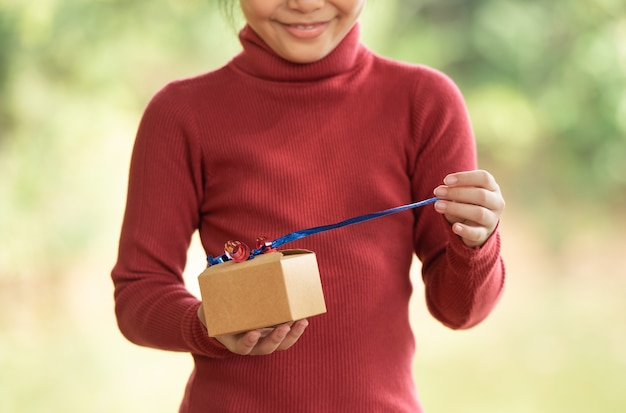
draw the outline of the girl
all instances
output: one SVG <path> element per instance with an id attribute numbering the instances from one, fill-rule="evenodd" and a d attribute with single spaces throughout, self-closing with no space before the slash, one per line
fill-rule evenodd
<path id="1" fill-rule="evenodd" d="M 239 0 L 246 23 L 239 36 L 244 50 L 221 69 L 190 79 L 173 82 L 158 93 L 148 105 L 139 128 L 131 162 L 127 205 L 120 241 L 118 261 L 112 272 L 118 324 L 125 337 L 139 345 L 192 353 L 195 363 L 179 412 L 421 412 L 411 370 L 415 345 L 409 322 L 408 306 L 412 289 L 408 273 L 414 252 L 421 261 L 427 304 L 433 316 L 452 329 L 470 328 L 488 316 L 501 294 L 504 277 L 497 226 L 505 204 L 497 184 L 488 172 L 477 170 L 475 145 L 463 99 L 454 84 L 444 75 L 430 68 L 388 60 L 376 55 L 359 42 L 359 17 L 366 0 Z M 433 191 L 440 199 L 436 204 L 295 241 L 289 247 L 316 251 L 328 312 L 324 315 L 276 327 L 270 332 L 257 330 L 238 335 L 209 338 L 202 319 L 201 303 L 184 287 L 182 275 L 191 235 L 198 229 L 206 254 L 221 255 L 225 240 L 239 240 L 251 246 L 260 234 L 272 239 L 290 232 L 429 198 Z"/>

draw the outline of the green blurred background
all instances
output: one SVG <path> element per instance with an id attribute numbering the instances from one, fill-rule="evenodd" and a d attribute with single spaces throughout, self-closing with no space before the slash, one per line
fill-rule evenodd
<path id="1" fill-rule="evenodd" d="M 414 374 L 427 412 L 626 412 L 626 220 L 626 3 L 622 0 L 473 0 L 381 0 L 369 2 L 362 20 L 363 40 L 370 48 L 388 57 L 430 65 L 447 73 L 462 87 L 476 131 L 481 165 L 499 179 L 508 204 L 501 225 L 509 277 L 506 292 L 495 312 L 483 324 L 469 331 L 448 331 L 426 313 L 416 262 L 413 316 L 418 345 Z M 141 348 L 127 342 L 116 329 L 109 273 L 116 257 L 117 239 L 123 211 L 130 153 L 138 121 L 149 98 L 168 81 L 197 74 L 222 66 L 239 48 L 235 29 L 210 0 L 44 0 L 36 2 L 0 0 L 0 412 L 176 412 L 191 364 L 190 356 Z M 197 294 L 196 276 L 204 267 L 204 254 L 194 240 L 186 273 L 189 288 Z"/>

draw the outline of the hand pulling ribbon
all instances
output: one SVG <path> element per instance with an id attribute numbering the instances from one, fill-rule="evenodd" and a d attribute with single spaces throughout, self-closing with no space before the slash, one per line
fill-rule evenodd
<path id="1" fill-rule="evenodd" d="M 225 254 L 215 258 L 210 255 L 207 257 L 208 265 L 210 266 L 232 260 L 238 262 L 242 262 L 253 258 L 259 254 L 276 251 L 277 248 L 287 243 L 312 235 L 374 219 L 399 212 L 424 206 L 435 202 L 440 198 L 434 197 L 425 200 L 364 215 L 355 217 L 333 224 L 314 227 L 290 233 L 271 241 L 267 241 L 264 237 L 257 238 L 256 247 L 253 251 L 245 244 L 239 241 L 228 241 L 225 245 Z"/>

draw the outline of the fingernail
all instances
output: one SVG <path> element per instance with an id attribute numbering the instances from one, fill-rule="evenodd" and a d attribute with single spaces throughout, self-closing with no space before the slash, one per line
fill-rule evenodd
<path id="1" fill-rule="evenodd" d="M 442 187 L 437 187 L 434 192 L 435 195 L 439 197 L 442 197 L 447 195 L 448 194 L 448 190 L 446 188 Z"/>
<path id="2" fill-rule="evenodd" d="M 444 183 L 447 185 L 452 185 L 458 182 L 458 178 L 456 176 L 452 175 L 449 175 L 444 178 Z"/>

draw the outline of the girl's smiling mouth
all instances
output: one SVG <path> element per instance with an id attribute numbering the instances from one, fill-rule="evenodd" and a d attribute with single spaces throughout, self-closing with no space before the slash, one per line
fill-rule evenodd
<path id="1" fill-rule="evenodd" d="M 330 22 L 316 22 L 312 23 L 281 23 L 281 24 L 289 34 L 296 38 L 301 39 L 312 39 L 317 37 L 321 35 L 326 29 L 329 26 Z"/>

